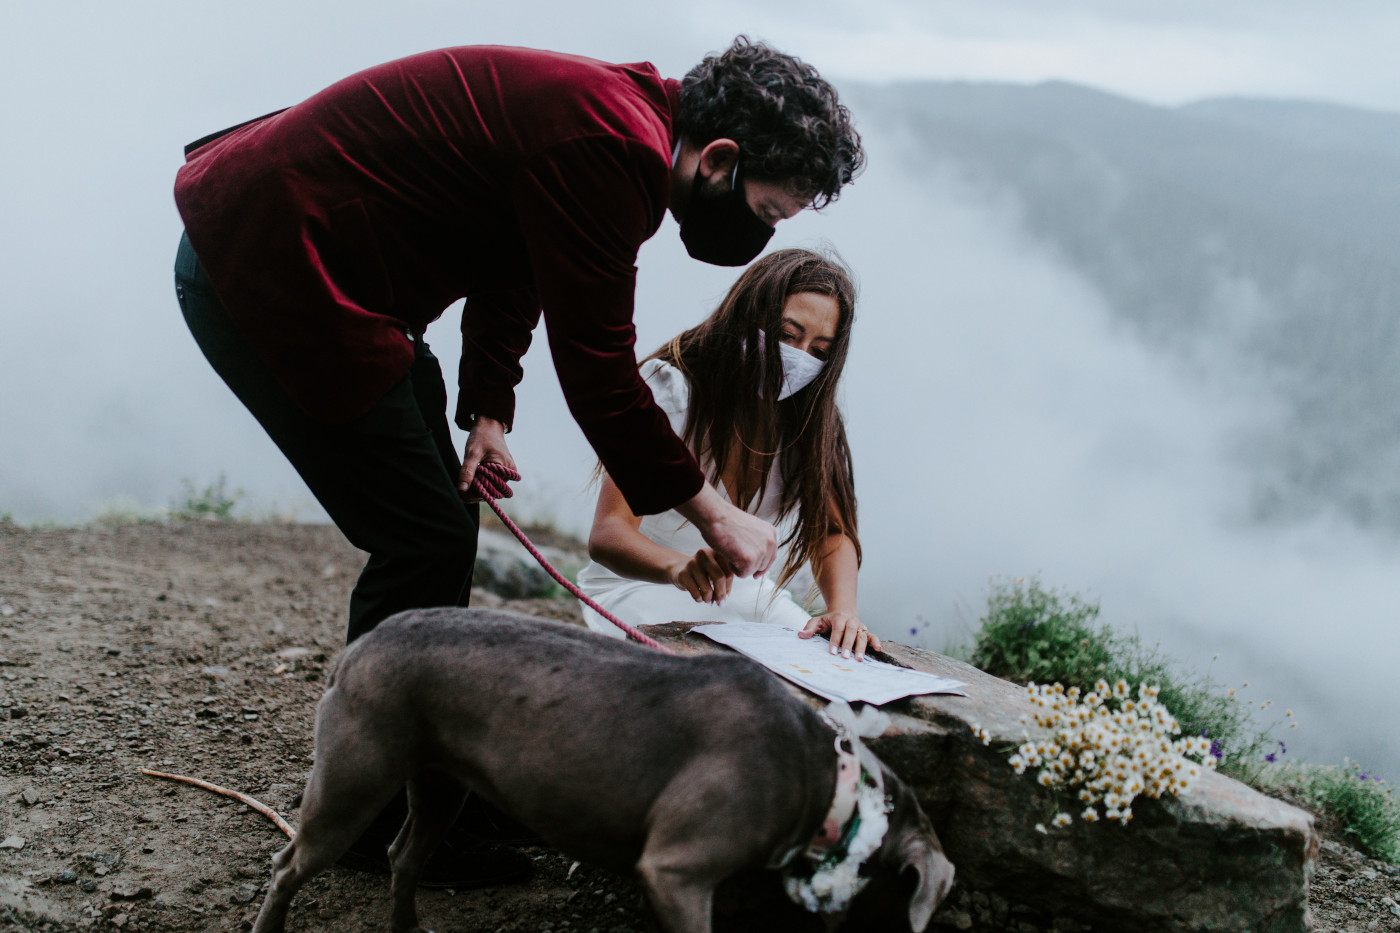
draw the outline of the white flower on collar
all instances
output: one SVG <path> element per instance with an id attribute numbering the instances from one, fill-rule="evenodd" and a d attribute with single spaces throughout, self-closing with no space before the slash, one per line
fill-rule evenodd
<path id="1" fill-rule="evenodd" d="M 846 909 L 854 897 L 864 888 L 869 879 L 859 875 L 860 866 L 878 850 L 888 829 L 888 813 L 893 808 L 881 789 L 863 780 L 857 798 L 858 827 L 842 853 L 834 849 L 832 856 L 818 863 L 810 877 L 801 877 L 788 872 L 784 878 L 786 892 L 791 899 L 811 912 L 837 913 Z"/>

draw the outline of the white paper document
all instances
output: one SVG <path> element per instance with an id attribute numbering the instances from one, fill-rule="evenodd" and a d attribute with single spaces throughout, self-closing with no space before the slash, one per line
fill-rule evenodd
<path id="1" fill-rule="evenodd" d="M 870 658 L 860 662 L 830 653 L 828 639 L 818 636 L 807 639 L 798 638 L 795 630 L 778 625 L 750 622 L 700 624 L 691 630 L 742 653 L 786 679 L 827 699 L 882 705 L 907 696 L 938 693 L 965 696 L 962 683 L 947 678 L 896 666 Z"/>

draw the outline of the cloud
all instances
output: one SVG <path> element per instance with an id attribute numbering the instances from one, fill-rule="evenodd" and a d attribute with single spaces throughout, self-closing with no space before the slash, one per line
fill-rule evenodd
<path id="1" fill-rule="evenodd" d="M 1400 28 L 1400 9 L 1384 3 L 1355 0 L 1340 8 L 1305 3 L 1157 4 L 1087 0 L 1075 3 L 994 2 L 974 4 L 917 0 L 876 0 L 861 4 L 857 15 L 848 4 L 826 3 L 809 7 L 806 15 L 795 16 L 788 5 L 727 2 L 719 8 L 735 23 L 807 58 L 827 73 L 861 80 L 958 79 L 1033 82 L 1056 79 L 1075 81 L 1158 103 L 1176 104 L 1224 93 L 1329 100 L 1391 110 L 1400 96 L 1400 74 L 1390 67 L 1392 37 Z"/>
<path id="2" fill-rule="evenodd" d="M 1397 643 L 1387 608 L 1400 598 L 1396 542 L 1324 520 L 1282 531 L 1251 526 L 1244 518 L 1251 478 L 1232 452 L 1235 437 L 1275 426 L 1282 414 L 1262 383 L 1181 366 L 1167 355 L 1150 352 L 1117 325 L 1103 297 L 1021 228 L 1016 201 L 975 192 L 947 167 L 930 166 L 924 173 L 866 178 L 833 215 L 833 234 L 862 278 L 862 307 L 846 390 L 867 556 L 861 579 L 862 616 L 878 630 L 898 637 L 916 625 L 932 623 L 925 643 L 935 648 L 977 622 L 988 576 L 1042 576 L 1046 583 L 1102 597 L 1105 619 L 1201 669 L 1220 651 L 1215 676 L 1254 683 L 1255 694 L 1295 707 L 1309 727 L 1294 735 L 1301 750 L 1323 761 L 1350 754 L 1400 774 L 1400 757 L 1382 738 L 1351 722 L 1351 710 L 1400 704 L 1389 661 Z M 889 159 L 888 141 L 872 133 L 872 162 Z"/>

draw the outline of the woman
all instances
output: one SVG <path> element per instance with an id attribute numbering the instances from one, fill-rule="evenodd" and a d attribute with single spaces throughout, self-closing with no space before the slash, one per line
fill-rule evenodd
<path id="1" fill-rule="evenodd" d="M 684 518 L 674 511 L 643 518 L 635 515 L 605 472 L 589 541 L 590 562 L 577 578 L 583 592 L 630 625 L 675 621 L 765 621 L 800 629 L 799 638 L 828 633 L 832 652 L 863 660 L 867 647 L 879 650 L 881 642 L 860 622 L 855 602 L 860 555 L 850 453 L 835 395 L 847 353 L 856 292 L 847 271 L 836 258 L 807 250 L 789 249 L 768 254 L 748 268 L 707 321 L 675 338 L 641 364 L 641 374 L 716 488 L 740 508 L 786 529 L 787 558 L 778 578 L 737 579 Z M 808 563 L 827 612 L 813 619 L 782 587 Z M 584 619 L 593 630 L 620 636 L 621 631 L 585 605 Z"/>

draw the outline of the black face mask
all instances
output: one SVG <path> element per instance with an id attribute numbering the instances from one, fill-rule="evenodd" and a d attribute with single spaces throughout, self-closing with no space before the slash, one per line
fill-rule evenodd
<path id="1" fill-rule="evenodd" d="M 774 233 L 774 229 L 758 217 L 749 206 L 744 196 L 737 165 L 730 191 L 716 195 L 706 195 L 702 190 L 705 180 L 697 168 L 685 217 L 680 226 L 680 236 L 690 256 L 700 261 L 723 266 L 742 266 L 752 261 L 765 247 Z"/>

